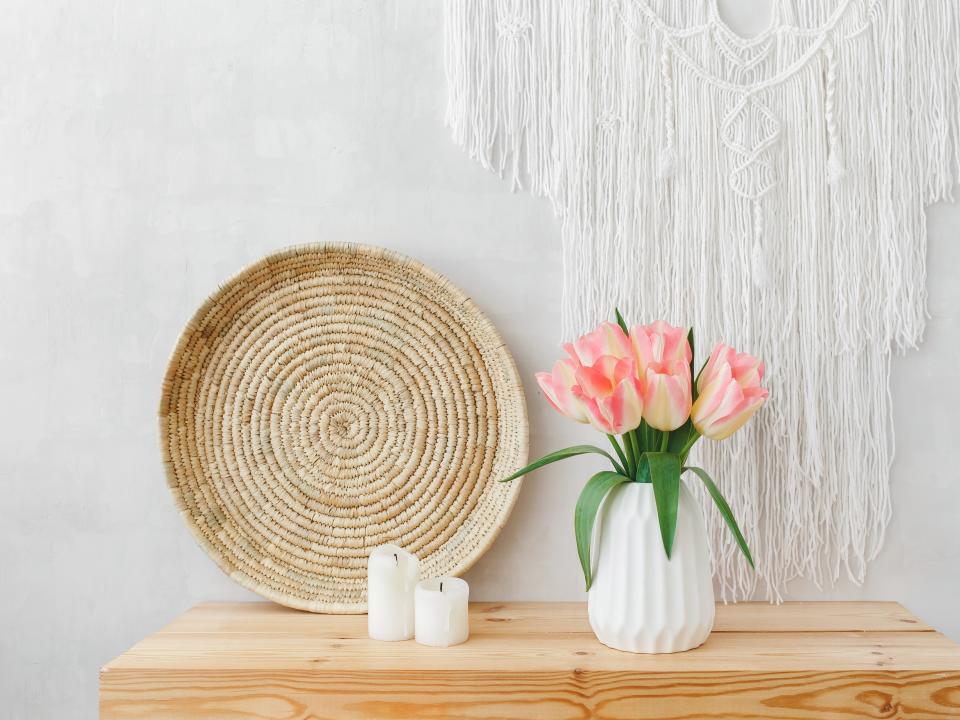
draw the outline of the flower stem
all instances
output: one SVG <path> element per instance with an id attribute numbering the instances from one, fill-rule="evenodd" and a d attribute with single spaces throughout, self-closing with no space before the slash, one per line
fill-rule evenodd
<path id="1" fill-rule="evenodd" d="M 638 481 L 639 477 L 639 465 L 641 456 L 641 452 L 636 431 L 632 431 L 629 435 L 629 441 L 631 445 L 634 457 L 634 464 L 632 478 Z"/>
<path id="2" fill-rule="evenodd" d="M 649 427 L 644 419 L 640 427 L 637 432 L 636 438 L 640 444 L 641 447 L 645 450 L 649 449 Z"/>
<path id="3" fill-rule="evenodd" d="M 636 470 L 637 457 L 635 454 L 634 449 L 631 443 L 631 434 L 629 430 L 621 436 L 627 459 L 627 476 L 632 479 L 635 478 Z"/>
<path id="4" fill-rule="evenodd" d="M 666 452 L 670 435 L 670 431 L 664 431 L 662 435 L 660 450 L 660 452 Z"/>
<path id="5" fill-rule="evenodd" d="M 688 455 L 693 446 L 698 441 L 701 436 L 699 432 L 693 430 L 691 435 L 678 453 L 681 458 L 681 462 L 685 464 Z"/>

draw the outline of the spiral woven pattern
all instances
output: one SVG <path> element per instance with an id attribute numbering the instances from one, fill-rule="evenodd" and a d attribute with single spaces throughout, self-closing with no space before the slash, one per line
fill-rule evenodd
<path id="1" fill-rule="evenodd" d="M 177 504 L 197 540 L 226 573 L 242 585 L 278 603 L 315 612 L 364 612 L 367 555 L 371 548 L 392 541 L 420 557 L 422 577 L 463 573 L 489 547 L 511 510 L 520 484 L 496 482 L 527 461 L 527 425 L 525 404 L 515 365 L 499 334 L 473 303 L 446 279 L 412 260 L 386 250 L 354 245 L 327 245 L 296 247 L 268 257 L 241 272 L 218 291 L 197 312 L 183 332 L 166 372 L 160 411 L 161 443 L 168 479 Z"/>

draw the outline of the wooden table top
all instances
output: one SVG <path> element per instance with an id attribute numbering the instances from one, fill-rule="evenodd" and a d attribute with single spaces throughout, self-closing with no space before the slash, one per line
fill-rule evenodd
<path id="1" fill-rule="evenodd" d="M 607 648 L 597 641 L 589 626 L 584 603 L 472 603 L 469 641 L 451 648 L 429 648 L 413 642 L 380 642 L 367 639 L 366 615 L 316 615 L 265 603 L 201 604 L 106 665 L 105 671 L 136 668 L 225 669 L 263 668 L 368 670 L 452 668 L 482 670 L 528 669 L 573 670 L 626 669 L 659 672 L 721 670 L 867 669 L 928 670 L 960 670 L 960 647 L 893 602 L 791 602 L 778 606 L 762 603 L 718 605 L 714 631 L 703 647 L 684 653 L 668 655 L 636 655 Z"/>
<path id="2" fill-rule="evenodd" d="M 588 625 L 585 603 L 472 603 L 469 641 L 451 648 L 430 648 L 411 642 L 375 642 L 366 637 L 366 615 L 316 615 L 266 603 L 200 604 L 106 665 L 101 672 L 101 718 L 189 718 L 188 710 L 210 718 L 405 717 L 457 717 L 459 712 L 445 711 L 470 697 L 470 707 L 484 708 L 477 717 L 566 717 L 554 699 L 575 703 L 569 717 L 591 716 L 604 706 L 609 717 L 661 717 L 667 697 L 679 703 L 668 717 L 695 717 L 685 713 L 726 707 L 728 712 L 750 707 L 750 717 L 856 717 L 866 707 L 877 711 L 867 717 L 960 717 L 960 647 L 894 602 L 792 602 L 777 606 L 761 603 L 718 605 L 714 632 L 700 649 L 669 655 L 640 655 L 611 650 L 598 642 Z M 255 711 L 254 698 L 282 699 L 290 704 L 280 715 Z M 523 700 L 502 715 L 494 710 L 510 692 L 523 694 Z M 834 714 L 818 712 L 825 696 Z M 910 703 L 919 714 L 898 713 Z M 703 696 L 706 687 L 717 688 L 716 695 Z M 648 705 L 652 696 L 660 697 L 659 705 Z"/>

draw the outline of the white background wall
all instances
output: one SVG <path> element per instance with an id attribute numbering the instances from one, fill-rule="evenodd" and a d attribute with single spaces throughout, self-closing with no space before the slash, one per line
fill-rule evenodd
<path id="1" fill-rule="evenodd" d="M 155 415 L 166 358 L 184 321 L 219 282 L 268 251 L 307 241 L 358 241 L 406 252 L 447 275 L 477 301 L 499 327 L 520 367 L 528 392 L 533 456 L 592 436 L 551 413 L 531 379 L 558 355 L 559 254 L 557 225 L 546 202 L 515 193 L 456 149 L 443 126 L 440 2 L 239 1 L 5 0 L 0 13 L 0 718 L 96 718 L 97 671 L 100 665 L 199 600 L 256 598 L 230 582 L 192 541 L 166 489 L 158 453 Z M 899 448 L 893 474 L 895 514 L 885 549 L 861 589 L 842 584 L 825 594 L 799 584 L 792 596 L 897 599 L 959 641 L 960 481 L 956 468 L 960 287 L 955 280 L 960 262 L 960 207 L 930 211 L 930 326 L 924 347 L 894 363 L 894 392 Z M 476 599 L 577 599 L 583 597 L 571 526 L 572 505 L 592 463 L 577 460 L 531 477 L 498 543 L 468 575 Z M 765 0 L 752 0 L 735 24 L 760 26 Z"/>

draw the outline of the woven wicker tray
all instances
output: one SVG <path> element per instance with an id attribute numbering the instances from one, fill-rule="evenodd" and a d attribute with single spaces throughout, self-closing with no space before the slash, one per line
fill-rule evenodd
<path id="1" fill-rule="evenodd" d="M 195 538 L 221 568 L 242 585 L 278 603 L 315 612 L 364 612 L 367 554 L 374 546 L 393 541 L 419 556 L 422 577 L 463 573 L 488 549 L 512 508 L 520 484 L 496 482 L 527 461 L 526 405 L 514 361 L 494 327 L 467 297 L 446 279 L 413 260 L 382 249 L 353 245 L 330 244 L 294 248 L 265 258 L 235 276 L 199 309 L 182 333 L 165 376 L 159 417 L 163 458 L 173 496 Z"/>

